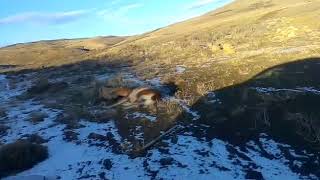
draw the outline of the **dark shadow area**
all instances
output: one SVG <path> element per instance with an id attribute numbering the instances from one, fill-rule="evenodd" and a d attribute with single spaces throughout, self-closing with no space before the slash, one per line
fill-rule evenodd
<path id="1" fill-rule="evenodd" d="M 228 87 L 212 92 L 198 100 L 191 108 L 201 114 L 201 118 L 190 125 L 191 121 L 184 121 L 185 114 L 178 118 L 187 127 L 186 131 L 192 131 L 194 135 L 200 138 L 206 137 L 207 139 L 220 138 L 236 145 L 242 145 L 252 139 L 257 138 L 259 134 L 265 133 L 282 142 L 290 144 L 302 149 L 307 149 L 317 153 L 320 147 L 320 58 L 311 58 L 307 59 L 303 59 L 269 68 L 248 81 L 239 85 Z"/>
<path id="2" fill-rule="evenodd" d="M 14 65 L 0 65 L 0 71 L 3 70 L 5 70 L 19 67 L 20 66 Z"/>
<path id="3" fill-rule="evenodd" d="M 176 122 L 184 127 L 176 134 L 180 135 L 187 134 L 197 138 L 201 141 L 205 139 L 206 142 L 210 142 L 214 139 L 220 139 L 227 142 L 231 145 L 228 151 L 232 154 L 230 157 L 249 159 L 246 155 L 238 151 L 248 152 L 248 143 L 252 142 L 256 143 L 260 150 L 261 156 L 273 159 L 278 158 L 264 150 L 263 145 L 260 140 L 261 136 L 267 137 L 280 143 L 287 144 L 297 152 L 307 152 L 313 155 L 305 159 L 292 155 L 286 147 L 281 149 L 282 155 L 288 159 L 288 165 L 291 170 L 302 175 L 307 175 L 312 173 L 319 177 L 320 164 L 316 159 L 320 158 L 319 150 L 320 144 L 320 58 L 311 58 L 307 59 L 303 59 L 269 68 L 243 84 L 228 87 L 209 93 L 205 96 L 200 98 L 191 108 L 194 111 L 201 115 L 200 119 L 193 121 L 187 118 L 190 113 L 186 112 L 182 113 Z M 246 172 L 246 177 L 252 179 L 263 179 L 262 175 L 251 168 L 256 166 L 249 163 Z M 304 160 L 304 164 L 298 167 L 294 162 Z M 240 147 L 236 150 L 234 147 Z"/>

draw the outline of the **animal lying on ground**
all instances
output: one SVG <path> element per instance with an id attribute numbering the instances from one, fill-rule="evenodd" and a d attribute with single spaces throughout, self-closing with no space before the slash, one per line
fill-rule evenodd
<path id="1" fill-rule="evenodd" d="M 117 98 L 121 98 L 118 102 L 112 105 L 107 107 L 108 108 L 112 108 L 125 103 L 128 102 L 132 104 L 138 104 L 139 106 L 148 107 L 157 107 L 157 102 L 161 100 L 161 95 L 159 91 L 149 88 L 145 87 L 142 87 L 133 89 L 125 88 L 118 88 L 114 90 L 113 95 L 113 96 L 117 96 Z"/>
<path id="2" fill-rule="evenodd" d="M 101 87 L 98 92 L 98 96 L 100 100 L 104 100 L 108 101 L 113 100 L 117 100 L 117 99 L 129 96 L 130 92 L 131 94 L 132 89 L 126 88 L 113 88 L 105 87 Z"/>

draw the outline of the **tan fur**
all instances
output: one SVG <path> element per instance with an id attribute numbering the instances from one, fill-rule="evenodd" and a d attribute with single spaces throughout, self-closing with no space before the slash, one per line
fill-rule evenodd
<path id="1" fill-rule="evenodd" d="M 128 97 L 132 91 L 131 89 L 127 88 L 118 88 L 114 90 L 115 95 L 119 97 Z"/>
<path id="2" fill-rule="evenodd" d="M 99 90 L 99 98 L 107 100 L 111 100 L 116 99 L 120 97 L 126 97 L 130 95 L 128 94 L 130 94 L 132 90 L 128 88 L 117 88 L 117 89 L 105 87 L 101 87 Z"/>
<path id="3" fill-rule="evenodd" d="M 156 106 L 157 100 L 158 102 L 161 98 L 161 93 L 156 90 L 144 87 L 140 88 L 138 88 L 131 90 L 126 89 L 128 88 L 120 88 L 115 91 L 116 95 L 120 96 L 120 97 L 124 97 L 126 99 L 122 99 L 118 102 L 113 105 L 109 106 L 109 108 L 111 108 L 122 104 L 126 102 L 131 102 L 129 103 L 134 104 L 136 103 L 145 107 Z"/>

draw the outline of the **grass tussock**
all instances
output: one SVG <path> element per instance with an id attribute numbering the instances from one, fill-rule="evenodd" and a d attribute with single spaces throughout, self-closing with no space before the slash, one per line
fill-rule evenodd
<path id="1" fill-rule="evenodd" d="M 3 145 L 0 149 L 0 177 L 3 177 L 12 174 L 20 172 L 27 169 L 31 168 L 38 163 L 44 160 L 48 157 L 48 151 L 46 146 L 35 144 L 25 141 L 17 141 L 17 142 L 9 144 Z"/>
<path id="2" fill-rule="evenodd" d="M 46 119 L 44 118 L 48 118 L 49 117 L 48 114 L 47 114 L 43 112 L 33 112 L 29 115 L 30 117 L 30 121 L 35 124 L 42 122 Z"/>

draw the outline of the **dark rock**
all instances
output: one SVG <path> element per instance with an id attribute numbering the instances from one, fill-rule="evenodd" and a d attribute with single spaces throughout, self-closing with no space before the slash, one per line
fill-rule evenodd
<path id="1" fill-rule="evenodd" d="M 170 157 L 166 158 L 159 159 L 161 160 L 159 161 L 162 166 L 166 166 L 174 164 L 173 163 L 174 159 Z"/>
<path id="2" fill-rule="evenodd" d="M 106 173 L 104 172 L 102 172 L 98 174 L 100 179 L 105 180 L 106 180 L 106 176 L 105 178 Z"/>
<path id="3" fill-rule="evenodd" d="M 108 132 L 106 136 L 109 141 L 114 139 L 114 135 L 110 132 Z"/>
<path id="4" fill-rule="evenodd" d="M 0 125 L 0 137 L 5 136 L 6 135 L 9 128 L 9 127 L 4 125 Z"/>
<path id="5" fill-rule="evenodd" d="M 103 165 L 105 169 L 110 170 L 112 168 L 113 164 L 111 160 L 110 159 L 106 159 L 103 161 Z"/>
<path id="6" fill-rule="evenodd" d="M 171 139 L 171 143 L 176 144 L 178 143 L 178 137 L 177 136 L 173 136 Z"/>
<path id="7" fill-rule="evenodd" d="M 262 174 L 260 173 L 262 172 L 252 171 L 254 170 L 250 170 L 248 171 L 247 172 L 245 178 L 248 179 L 263 180 L 264 179 Z"/>

